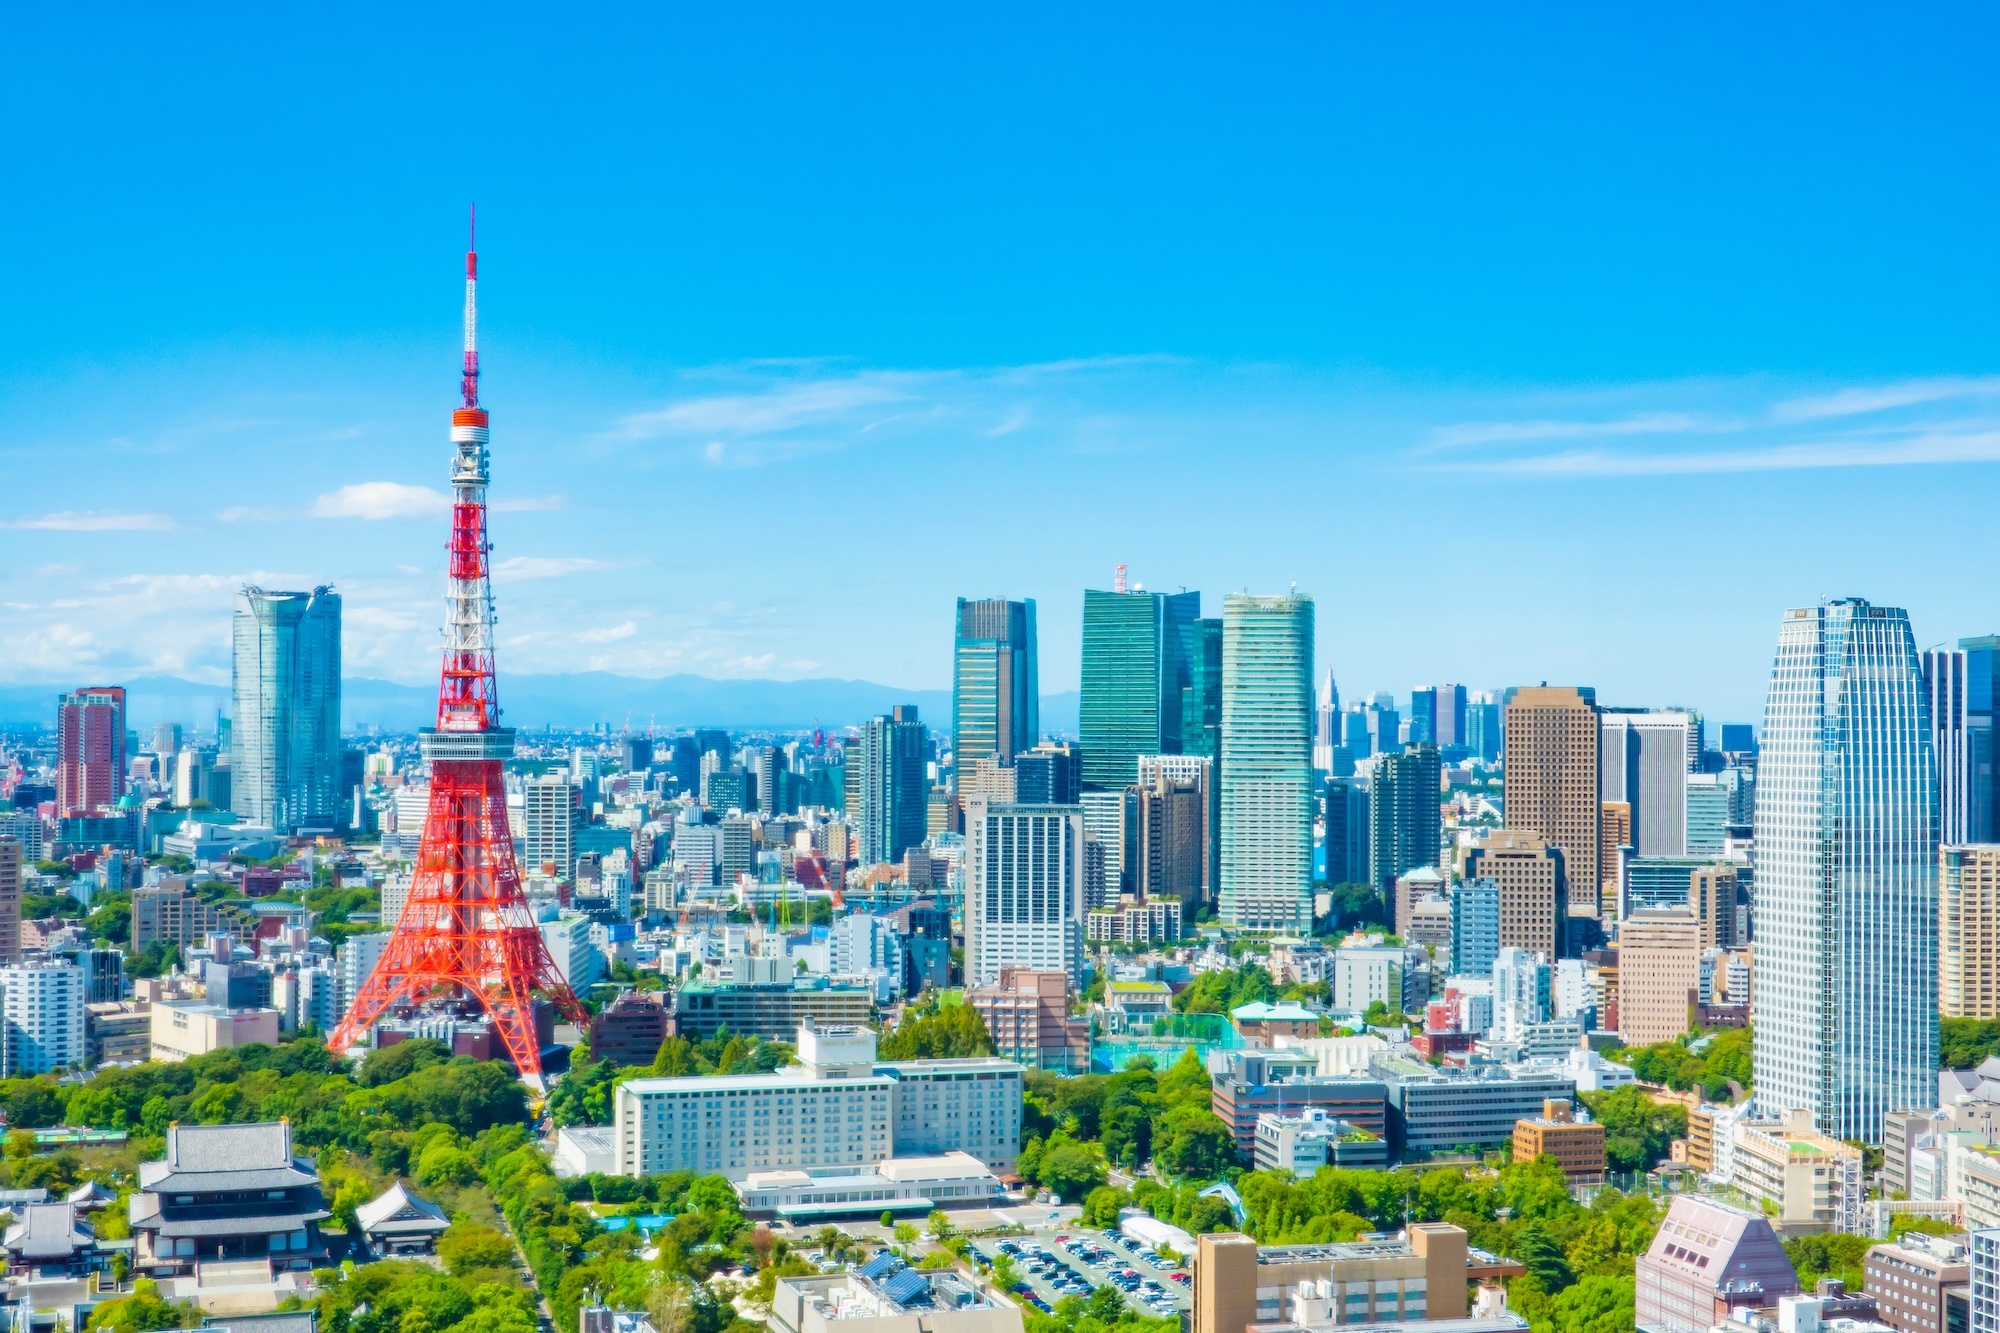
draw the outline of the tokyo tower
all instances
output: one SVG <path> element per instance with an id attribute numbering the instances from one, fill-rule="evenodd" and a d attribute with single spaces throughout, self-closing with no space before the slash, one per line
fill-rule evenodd
<path id="1" fill-rule="evenodd" d="M 587 1024 L 588 1016 L 551 959 L 523 891 L 506 815 L 502 764 L 514 753 L 514 730 L 498 726 L 486 496 L 489 479 L 489 414 L 477 403 L 476 246 L 467 252 L 462 405 L 452 413 L 453 497 L 445 639 L 436 727 L 419 733 L 430 772 L 429 802 L 409 895 L 385 952 L 327 1045 L 340 1054 L 364 1043 L 374 1023 L 393 1006 L 474 1002 L 483 1007 L 519 1074 L 539 1091 L 544 1087 L 532 995 L 539 991 L 576 1025 Z"/>

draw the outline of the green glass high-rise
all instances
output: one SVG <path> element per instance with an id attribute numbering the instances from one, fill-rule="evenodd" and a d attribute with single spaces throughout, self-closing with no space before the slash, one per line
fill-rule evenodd
<path id="1" fill-rule="evenodd" d="M 266 825 L 286 835 L 305 830 L 334 831 L 343 824 L 340 800 L 341 598 L 324 585 L 309 592 L 277 592 L 246 586 L 234 611 L 232 667 L 231 808 L 248 824 Z"/>
<path id="2" fill-rule="evenodd" d="M 1005 766 L 1039 739 L 1038 672 L 1034 600 L 958 599 L 956 615 L 953 687 L 953 765 L 959 774 L 969 774 L 978 761 L 990 758 Z"/>
<path id="3" fill-rule="evenodd" d="M 1084 591 L 1079 732 L 1082 750 L 1082 786 L 1085 791 L 1121 791 L 1136 780 L 1138 756 L 1181 753 L 1183 733 L 1182 695 L 1189 682 L 1189 662 L 1200 639 L 1199 592 L 1168 593 Z"/>
<path id="4" fill-rule="evenodd" d="M 1223 923 L 1247 929 L 1310 932 L 1313 915 L 1312 824 L 1314 797 L 1311 757 L 1314 608 L 1312 598 L 1297 594 L 1270 596 L 1230 593 L 1224 599 L 1221 745 L 1221 831 L 1219 915 Z"/>

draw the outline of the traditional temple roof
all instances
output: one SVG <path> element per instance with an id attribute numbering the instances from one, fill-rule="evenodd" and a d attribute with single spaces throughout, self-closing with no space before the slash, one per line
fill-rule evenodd
<path id="1" fill-rule="evenodd" d="M 4 1244 L 9 1253 L 29 1262 L 70 1258 L 76 1250 L 93 1245 L 96 1241 L 92 1230 L 78 1219 L 75 1206 L 66 1203 L 25 1205 L 21 1221 L 6 1230 Z"/>
<path id="2" fill-rule="evenodd" d="M 377 1198 L 356 1208 L 356 1216 L 362 1231 L 370 1235 L 422 1234 L 442 1232 L 450 1226 L 449 1220 L 438 1206 L 408 1192 L 403 1183 L 399 1181 Z"/>
<path id="3" fill-rule="evenodd" d="M 317 1184 L 317 1169 L 310 1159 L 294 1156 L 289 1122 L 238 1125 L 173 1125 L 167 1130 L 165 1159 L 140 1165 L 141 1188 L 160 1193 L 205 1193 L 288 1189 Z"/>

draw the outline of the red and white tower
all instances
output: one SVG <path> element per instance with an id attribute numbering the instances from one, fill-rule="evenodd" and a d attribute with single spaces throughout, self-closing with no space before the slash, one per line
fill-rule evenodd
<path id="1" fill-rule="evenodd" d="M 483 1006 L 520 1075 L 539 1089 L 543 1083 L 532 995 L 539 991 L 579 1026 L 589 1019 L 554 965 L 523 892 L 506 816 L 502 767 L 514 750 L 514 731 L 500 726 L 496 694 L 486 497 L 489 482 L 488 413 L 479 406 L 476 322 L 476 249 L 467 251 L 462 406 L 453 412 L 453 501 L 445 641 L 436 727 L 420 734 L 430 773 L 429 805 L 408 898 L 382 959 L 327 1044 L 341 1054 L 364 1042 L 374 1023 L 393 1006 L 472 1000 Z"/>

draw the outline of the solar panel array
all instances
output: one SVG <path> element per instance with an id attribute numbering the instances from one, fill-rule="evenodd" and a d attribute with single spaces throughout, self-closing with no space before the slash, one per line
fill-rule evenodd
<path id="1" fill-rule="evenodd" d="M 930 1284 L 925 1274 L 916 1270 L 905 1270 L 894 1275 L 881 1284 L 885 1294 L 899 1305 L 928 1304 L 930 1297 Z"/>
<path id="2" fill-rule="evenodd" d="M 904 1261 L 891 1251 L 885 1250 L 878 1254 L 860 1269 L 860 1276 L 871 1279 L 879 1279 L 897 1272 L 906 1267 Z"/>

